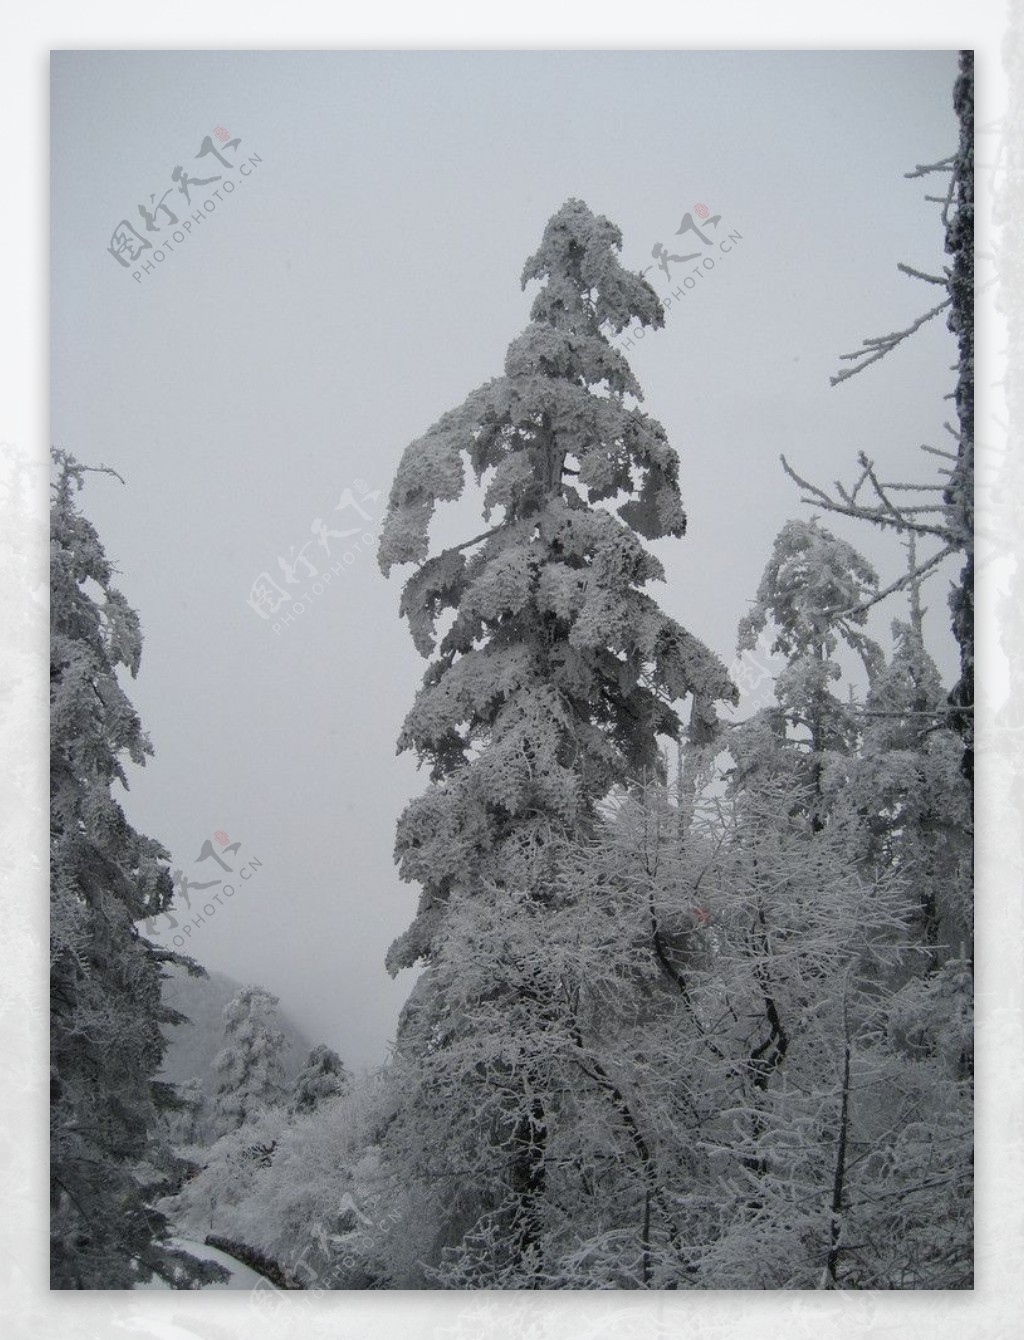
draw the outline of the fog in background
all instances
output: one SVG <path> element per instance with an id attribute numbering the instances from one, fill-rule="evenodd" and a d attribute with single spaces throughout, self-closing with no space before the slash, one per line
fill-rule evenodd
<path id="1" fill-rule="evenodd" d="M 622 228 L 624 264 L 643 270 L 664 301 L 694 266 L 673 264 L 671 285 L 650 255 L 655 242 L 680 255 L 702 247 L 675 229 L 700 202 L 741 240 L 667 309 L 666 325 L 626 351 L 646 398 L 680 456 L 688 536 L 655 545 L 669 578 L 651 594 L 728 662 L 776 532 L 789 517 L 813 515 L 779 465 L 779 452 L 814 481 L 852 480 L 860 449 L 879 459 L 884 478 L 926 477 L 934 467 L 917 444 L 946 446 L 955 349 L 941 317 L 866 374 L 832 390 L 828 378 L 863 338 L 903 327 L 936 301 L 934 289 L 897 273 L 897 260 L 936 274 L 943 264 L 938 177 L 908 182 L 902 173 L 951 153 L 958 133 L 951 105 L 955 52 L 55 53 L 52 62 L 52 440 L 88 464 L 113 466 L 126 482 L 92 475 L 81 500 L 144 627 L 141 675 L 128 689 L 156 749 L 146 769 L 130 769 L 129 820 L 168 846 L 176 869 L 195 882 L 232 878 L 199 854 L 216 832 L 241 845 L 224 859 L 250 876 L 188 939 L 202 964 L 273 989 L 296 1022 L 355 1068 L 382 1062 L 413 975 L 387 978 L 383 954 L 413 915 L 418 891 L 400 882 L 391 860 L 395 819 L 427 780 L 393 745 L 425 668 L 397 614 L 406 569 L 384 581 L 363 535 L 380 516 L 402 449 L 480 383 L 502 373 L 506 345 L 526 326 L 532 294 L 518 279 L 552 212 L 574 195 Z M 107 251 L 121 219 L 158 245 L 174 228 L 147 235 L 137 208 L 167 191 L 178 220 L 207 213 L 140 282 Z M 278 560 L 307 543 L 316 568 L 343 567 L 285 626 L 286 607 L 265 620 L 246 602 L 261 572 L 301 599 L 315 579 L 287 586 Z M 943 573 L 925 587 L 926 635 L 948 683 L 955 678 Z M 905 562 L 897 540 L 825 517 L 893 580 Z M 451 543 L 482 530 L 473 501 L 443 509 L 438 536 Z M 171 179 L 180 164 L 193 179 L 221 175 L 237 188 L 203 211 L 216 185 L 193 186 L 190 210 Z M 880 608 L 876 636 L 905 611 L 898 598 Z M 231 138 L 211 141 L 231 167 L 196 152 L 219 127 Z M 318 544 L 313 523 L 358 533 Z M 221 885 L 191 896 L 196 914 Z"/>

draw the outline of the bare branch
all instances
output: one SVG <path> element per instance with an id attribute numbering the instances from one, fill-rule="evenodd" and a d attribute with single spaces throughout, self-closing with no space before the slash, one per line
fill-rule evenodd
<path id="1" fill-rule="evenodd" d="M 935 316 L 951 305 L 952 297 L 948 296 L 942 302 L 918 318 L 909 326 L 903 330 L 878 337 L 870 337 L 862 342 L 864 347 L 860 350 L 840 355 L 841 361 L 863 360 L 858 366 L 840 371 L 836 376 L 830 377 L 830 385 L 834 386 L 846 380 L 886 355 Z"/>
<path id="2" fill-rule="evenodd" d="M 924 281 L 942 286 L 947 286 L 949 282 L 949 277 L 948 272 L 940 276 L 933 276 L 900 262 L 897 265 L 897 269 L 903 273 L 911 277 L 920 279 Z"/>
<path id="3" fill-rule="evenodd" d="M 944 492 L 946 485 L 936 485 L 885 482 L 884 487 L 891 491 L 929 491 Z"/>
<path id="4" fill-rule="evenodd" d="M 784 471 L 810 496 L 802 496 L 801 501 L 834 513 L 868 521 L 880 526 L 923 536 L 932 536 L 942 541 L 943 545 L 955 547 L 956 537 L 949 527 L 931 524 L 913 518 L 921 509 L 897 506 L 886 495 L 885 488 L 874 475 L 872 464 L 861 454 L 862 473 L 855 487 L 848 491 L 837 481 L 835 486 L 839 501 L 798 474 L 782 454 L 780 458 Z M 857 502 L 857 495 L 865 481 L 870 481 L 879 499 L 877 506 Z M 926 508 L 926 511 L 944 512 L 944 508 Z"/>
<path id="5" fill-rule="evenodd" d="M 933 447 L 927 444 L 920 444 L 920 449 L 924 452 L 938 456 L 954 462 L 957 460 L 957 454 L 945 451 L 941 449 Z M 946 428 L 950 427 L 947 423 Z"/>
<path id="6" fill-rule="evenodd" d="M 917 585 L 934 571 L 942 560 L 955 552 L 954 545 L 947 544 L 928 560 L 909 571 L 867 600 L 852 606 L 848 609 L 840 612 L 839 617 L 846 617 L 865 612 L 884 599 L 898 591 Z"/>
<path id="7" fill-rule="evenodd" d="M 779 455 L 784 469 L 799 485 L 815 495 L 818 500 L 825 506 L 831 508 L 832 504 L 831 500 L 824 491 L 799 476 L 789 465 L 784 455 Z M 837 482 L 836 487 L 841 490 L 841 485 Z"/>
<path id="8" fill-rule="evenodd" d="M 955 160 L 955 155 L 951 155 L 932 164 L 916 165 L 914 170 L 903 174 L 906 179 L 918 178 L 938 171 L 951 171 Z"/>

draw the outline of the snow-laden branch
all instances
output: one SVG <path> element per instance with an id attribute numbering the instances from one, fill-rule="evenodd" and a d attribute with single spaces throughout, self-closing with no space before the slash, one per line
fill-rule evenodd
<path id="1" fill-rule="evenodd" d="M 932 164 L 917 164 L 914 170 L 903 174 L 905 178 L 910 179 L 921 177 L 938 171 L 951 171 L 955 160 L 955 155 L 950 155 Z"/>
<path id="2" fill-rule="evenodd" d="M 863 348 L 840 356 L 841 361 L 863 360 L 857 366 L 842 370 L 836 375 L 830 378 L 830 385 L 834 386 L 848 379 L 868 366 L 884 357 L 904 340 L 914 333 L 930 320 L 951 305 L 952 297 L 948 296 L 943 301 L 925 313 L 903 330 L 876 337 L 867 338 L 863 342 Z"/>
<path id="3" fill-rule="evenodd" d="M 808 494 L 800 500 L 839 514 L 870 521 L 878 525 L 914 534 L 934 536 L 953 549 L 958 547 L 958 537 L 948 525 L 934 524 L 918 519 L 922 511 L 945 512 L 943 507 L 926 505 L 910 506 L 895 503 L 887 494 L 890 489 L 914 490 L 916 485 L 882 483 L 876 475 L 874 464 L 861 452 L 858 459 L 862 468 L 859 478 L 852 488 L 848 489 L 836 480 L 835 487 L 838 498 L 832 496 L 800 475 L 789 463 L 783 453 L 780 457 L 785 472 Z M 876 504 L 867 504 L 857 501 L 864 484 L 870 484 L 878 500 Z"/>
<path id="4" fill-rule="evenodd" d="M 917 585 L 934 571 L 942 560 L 955 552 L 954 546 L 946 545 L 929 559 L 915 567 L 862 603 L 838 613 L 836 617 L 848 617 L 863 613 L 889 596 L 901 590 Z"/>
<path id="5" fill-rule="evenodd" d="M 949 276 L 948 271 L 939 276 L 930 275 L 904 263 L 900 262 L 897 265 L 897 269 L 911 277 L 920 279 L 927 282 L 944 286 L 948 285 L 949 281 Z"/>

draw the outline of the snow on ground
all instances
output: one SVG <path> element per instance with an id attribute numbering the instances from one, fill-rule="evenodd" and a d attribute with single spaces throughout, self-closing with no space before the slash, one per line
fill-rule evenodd
<path id="1" fill-rule="evenodd" d="M 204 1286 L 205 1289 L 244 1290 L 251 1290 L 258 1284 L 265 1288 L 269 1285 L 259 1274 L 218 1249 L 181 1238 L 171 1238 L 170 1245 L 186 1251 L 191 1255 L 199 1259 L 218 1263 L 231 1271 L 231 1277 L 226 1283 L 217 1283 Z M 150 1282 L 136 1286 L 140 1289 L 166 1289 L 171 1286 L 155 1275 Z"/>

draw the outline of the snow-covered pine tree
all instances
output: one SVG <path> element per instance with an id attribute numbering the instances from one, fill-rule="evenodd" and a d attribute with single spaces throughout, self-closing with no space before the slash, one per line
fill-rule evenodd
<path id="1" fill-rule="evenodd" d="M 787 663 L 777 677 L 774 688 L 779 709 L 766 709 L 740 733 L 739 750 L 744 756 L 743 766 L 750 766 L 760 752 L 750 746 L 775 722 L 774 738 L 781 742 L 785 737 L 784 725 L 794 730 L 805 763 L 796 768 L 808 790 L 808 807 L 815 826 L 824 823 L 823 772 L 828 754 L 853 752 L 859 735 L 859 715 L 831 690 L 844 673 L 836 657 L 842 644 L 859 655 L 870 679 L 883 661 L 878 645 L 865 633 L 866 603 L 877 589 L 877 577 L 872 567 L 857 551 L 812 519 L 788 521 L 777 536 L 751 611 L 740 621 L 737 648 L 753 650 L 761 633 L 771 624 L 775 635 L 770 650 L 785 656 Z"/>
<path id="2" fill-rule="evenodd" d="M 692 695 L 691 732 L 700 739 L 715 730 L 714 703 L 737 698 L 721 661 L 661 609 L 643 587 L 663 577 L 662 566 L 640 541 L 684 534 L 685 519 L 678 486 L 678 459 L 661 425 L 638 409 L 641 389 L 611 338 L 632 324 L 658 328 L 663 312 L 651 286 L 619 264 L 620 230 L 573 199 L 550 218 L 538 252 L 526 262 L 521 281 L 541 280 L 527 329 L 508 348 L 504 375 L 482 386 L 405 450 L 393 486 L 378 557 L 384 574 L 399 563 L 416 563 L 400 605 L 420 653 L 434 656 L 398 741 L 431 767 L 431 787 L 399 819 L 395 852 L 403 877 L 423 886 L 418 915 L 389 953 L 389 970 L 428 962 L 405 1015 L 406 1048 L 436 1062 L 473 1013 L 464 1007 L 458 1022 L 430 970 L 436 947 L 446 936 L 449 912 L 486 887 L 502 915 L 517 920 L 515 899 L 500 900 L 511 868 L 540 870 L 554 834 L 582 837 L 592 829 L 597 803 L 613 788 L 659 770 L 657 736 L 678 737 L 682 728 L 673 703 Z M 541 1244 L 545 1148 L 553 1113 L 531 1089 L 529 1067 L 507 1083 L 507 1119 L 492 1128 L 493 1162 L 503 1162 L 512 1205 L 503 1243 L 509 1260 L 536 1260 Z M 484 532 L 429 558 L 428 528 L 436 504 L 462 496 L 467 464 L 484 488 Z M 486 990 L 535 1015 L 532 1027 L 544 1031 L 543 1007 L 526 993 L 517 967 L 499 957 Z M 538 875 L 527 895 L 534 904 L 552 895 Z M 517 919 L 544 937 L 535 907 Z"/>
<path id="3" fill-rule="evenodd" d="M 221 1275 L 166 1245 L 167 1223 L 149 1204 L 157 1189 L 139 1180 L 154 1141 L 159 1112 L 177 1106 L 172 1087 L 155 1080 L 167 1045 L 160 1024 L 183 1019 L 161 1003 L 161 962 L 177 961 L 200 973 L 196 964 L 148 943 L 134 924 L 166 910 L 173 892 L 163 847 L 132 829 L 112 791 L 116 784 L 127 787 L 122 758 L 141 764 L 153 750 L 118 679 L 118 668 L 138 671 L 142 640 L 137 616 L 113 584 L 112 570 L 95 529 L 75 506 L 87 470 L 66 453 L 55 450 L 51 505 L 51 1287 L 56 1288 L 128 1288 L 157 1274 L 176 1287 L 192 1287 Z"/>
<path id="4" fill-rule="evenodd" d="M 349 1074 L 337 1052 L 321 1043 L 312 1049 L 304 1066 L 296 1078 L 290 1102 L 290 1109 L 300 1115 L 313 1112 L 320 1104 L 329 1099 L 341 1096 L 349 1091 L 351 1080 Z"/>
<path id="5" fill-rule="evenodd" d="M 277 1023 L 276 1009 L 278 998 L 255 984 L 240 988 L 224 1009 L 225 1045 L 214 1060 L 213 1067 L 217 1077 L 213 1116 L 215 1135 L 219 1136 L 240 1128 L 261 1109 L 279 1106 L 286 1101 L 283 1060 L 285 1038 Z"/>
<path id="6" fill-rule="evenodd" d="M 697 727 L 711 728 L 715 700 L 735 700 L 735 690 L 717 656 L 662 611 L 642 587 L 665 574 L 639 539 L 683 535 L 685 519 L 678 487 L 678 459 L 661 425 L 630 403 L 642 395 L 624 357 L 607 338 L 631 324 L 663 325 L 663 310 L 648 283 L 619 264 L 620 232 L 577 200 L 570 200 L 548 222 L 540 249 L 524 267 L 522 282 L 545 281 L 533 304 L 531 323 L 507 350 L 505 375 L 486 383 L 405 450 L 391 493 L 380 549 L 381 569 L 411 562 L 419 566 L 404 588 L 401 606 L 419 651 L 428 656 L 436 649 L 438 619 L 448 610 L 453 614 L 400 736 L 399 750 L 412 749 L 431 766 L 431 788 L 402 815 L 396 839 L 402 876 L 424 885 L 420 911 L 410 930 L 393 946 L 389 963 L 396 970 L 427 956 L 449 892 L 510 840 L 541 843 L 549 821 L 585 829 L 597 797 L 657 766 L 657 735 L 677 736 L 681 725 L 672 703 L 693 693 L 703 708 Z M 428 526 L 437 502 L 459 498 L 466 482 L 464 457 L 485 489 L 485 521 L 501 508 L 502 518 L 483 534 L 428 558 Z"/>

